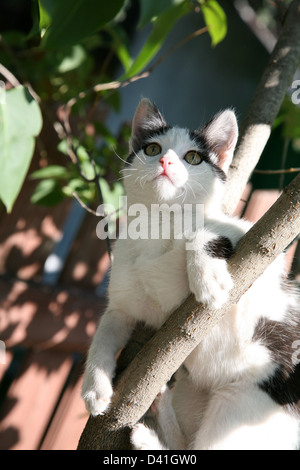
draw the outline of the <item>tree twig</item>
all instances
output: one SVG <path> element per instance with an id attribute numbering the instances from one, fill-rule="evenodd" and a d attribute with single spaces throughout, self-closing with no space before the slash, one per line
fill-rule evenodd
<path id="1" fill-rule="evenodd" d="M 0 66 L 2 71 L 0 72 L 13 87 L 16 87 L 22 85 L 26 86 L 31 95 L 37 103 L 41 104 L 42 101 L 40 97 L 33 88 L 30 82 L 26 78 L 24 74 L 23 70 L 15 56 L 10 46 L 6 42 L 0 33 L 0 43 L 2 44 L 3 48 L 10 58 L 11 58 L 12 62 L 15 66 L 22 83 L 17 79 L 15 75 L 2 64 Z"/>
<path id="2" fill-rule="evenodd" d="M 291 139 L 287 137 L 284 139 L 284 143 L 281 158 L 281 168 L 284 169 L 285 169 L 288 154 L 288 150 L 290 142 Z M 285 178 L 284 173 L 282 173 L 280 174 L 279 183 L 279 187 L 280 191 L 283 189 L 284 185 L 284 180 Z"/>
<path id="3" fill-rule="evenodd" d="M 87 206 L 81 199 L 78 194 L 74 191 L 73 191 L 72 195 L 86 211 L 96 216 L 98 216 L 97 212 Z"/>
<path id="4" fill-rule="evenodd" d="M 66 103 L 65 107 L 68 111 L 76 104 L 78 100 L 83 99 L 91 93 L 98 93 L 104 91 L 115 90 L 121 88 L 123 88 L 136 81 L 149 77 L 152 72 L 172 53 L 177 49 L 189 41 L 203 34 L 208 31 L 208 27 L 204 27 L 190 34 L 185 38 L 181 41 L 168 50 L 165 54 L 156 60 L 153 65 L 146 70 L 127 79 L 123 80 L 97 84 L 87 90 L 80 92 L 77 96 L 72 98 Z"/>
<path id="5" fill-rule="evenodd" d="M 2 64 L 0 62 L 0 74 L 14 87 L 20 86 L 21 85 L 17 78 Z"/>
<path id="6" fill-rule="evenodd" d="M 263 170 L 255 169 L 253 173 L 268 175 L 279 174 L 285 174 L 297 172 L 300 172 L 300 168 L 290 168 L 288 169 L 267 170 Z"/>

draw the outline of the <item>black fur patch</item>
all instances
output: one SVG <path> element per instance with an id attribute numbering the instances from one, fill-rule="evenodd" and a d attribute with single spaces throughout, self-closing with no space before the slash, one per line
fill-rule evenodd
<path id="1" fill-rule="evenodd" d="M 126 161 L 127 164 L 131 164 L 134 158 L 136 153 L 144 147 L 147 142 L 157 136 L 164 134 L 173 127 L 166 124 L 160 127 L 149 129 L 151 128 L 140 128 L 138 135 L 135 136 L 132 142 L 133 150 L 129 155 Z M 215 173 L 221 180 L 226 183 L 227 177 L 224 171 L 211 160 L 209 151 L 206 140 L 202 134 L 198 131 L 189 131 L 190 138 L 195 141 L 197 145 L 197 149 L 201 155 L 202 159 L 211 165 Z"/>
<path id="2" fill-rule="evenodd" d="M 283 366 L 279 366 L 275 373 L 269 380 L 265 381 L 258 386 L 269 395 L 275 402 L 284 407 L 290 412 L 300 418 L 300 363 L 298 363 L 290 374 L 286 376 L 286 371 Z"/>
<path id="3" fill-rule="evenodd" d="M 139 129 L 139 135 L 135 137 L 132 143 L 133 147 L 133 151 L 128 157 L 126 161 L 127 164 L 131 164 L 134 158 L 136 153 L 137 153 L 142 149 L 143 149 L 146 143 L 151 139 L 152 139 L 157 136 L 165 134 L 171 127 L 167 125 L 151 129 L 143 128 Z"/>
<path id="4" fill-rule="evenodd" d="M 227 177 L 224 171 L 210 159 L 210 150 L 208 146 L 207 142 L 205 138 L 201 133 L 200 131 L 190 131 L 189 134 L 190 134 L 190 138 L 196 142 L 201 154 L 202 159 L 211 165 L 216 175 L 217 176 L 224 182 L 226 182 L 227 178 Z"/>
<path id="5" fill-rule="evenodd" d="M 297 359 L 297 350 L 295 349 L 296 341 L 300 341 L 300 317 L 299 312 L 291 310 L 289 314 L 289 319 L 285 322 L 278 322 L 262 318 L 259 321 L 254 331 L 253 341 L 258 341 L 266 347 L 271 353 L 272 358 L 277 367 L 274 374 L 266 380 L 258 384 L 259 388 L 266 392 L 277 403 L 285 407 L 290 411 L 300 417 L 300 352 Z"/>
<path id="6" fill-rule="evenodd" d="M 224 236 L 220 236 L 220 237 L 214 239 L 209 242 L 205 245 L 205 249 L 208 254 L 213 257 L 223 259 L 228 259 L 232 256 L 234 251 L 233 246 L 231 242 L 228 238 Z"/>

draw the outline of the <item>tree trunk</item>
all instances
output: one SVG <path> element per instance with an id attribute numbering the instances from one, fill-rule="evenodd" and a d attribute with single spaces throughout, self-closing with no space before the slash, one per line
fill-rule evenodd
<path id="1" fill-rule="evenodd" d="M 223 202 L 225 213 L 230 214 L 235 210 L 249 178 L 257 164 L 270 135 L 272 126 L 288 89 L 292 82 L 294 74 L 300 64 L 300 2 L 298 0 L 292 2 L 287 12 L 283 28 L 278 41 L 273 51 L 245 116 L 240 127 L 240 137 L 233 161 L 229 171 L 225 198 Z"/>

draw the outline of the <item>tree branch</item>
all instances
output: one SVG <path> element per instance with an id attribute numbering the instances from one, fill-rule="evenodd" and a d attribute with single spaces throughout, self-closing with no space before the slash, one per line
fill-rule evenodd
<path id="1" fill-rule="evenodd" d="M 257 223 L 241 240 L 234 255 L 228 262 L 228 268 L 234 283 L 228 302 L 219 310 L 204 307 L 196 302 L 194 296 L 190 295 L 184 303 L 174 312 L 160 329 L 136 356 L 125 370 L 116 385 L 110 409 L 105 415 L 90 419 L 87 428 L 83 433 L 79 445 L 79 449 L 120 449 L 129 448 L 127 428 L 133 425 L 143 416 L 162 387 L 170 378 L 196 346 L 241 297 L 253 283 L 275 259 L 294 239 L 300 233 L 300 175 L 298 175 L 284 191 L 279 199 Z"/>
<path id="2" fill-rule="evenodd" d="M 229 172 L 226 193 L 224 200 L 224 212 L 232 214 L 237 205 L 252 172 L 257 164 L 270 135 L 272 126 L 277 115 L 288 88 L 291 84 L 296 70 L 300 62 L 300 0 L 294 0 L 288 9 L 281 34 L 269 60 L 240 128 L 240 137 L 237 149 Z"/>
<path id="3" fill-rule="evenodd" d="M 254 173 L 267 175 L 282 174 L 287 174 L 296 172 L 300 172 L 300 168 L 291 168 L 287 169 L 269 170 L 254 170 Z"/>

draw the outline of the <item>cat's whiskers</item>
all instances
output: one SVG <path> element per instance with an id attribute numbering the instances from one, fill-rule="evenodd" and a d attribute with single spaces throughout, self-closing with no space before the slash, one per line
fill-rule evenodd
<path id="1" fill-rule="evenodd" d="M 144 190 L 144 187 L 147 181 L 146 179 L 148 175 L 148 173 L 146 173 L 146 174 L 140 177 L 140 183 L 143 190 Z"/>
<path id="2" fill-rule="evenodd" d="M 198 181 L 192 178 L 189 178 L 190 181 L 192 181 L 197 184 L 200 185 L 201 189 L 207 194 L 205 195 L 209 195 L 208 192 L 204 186 Z"/>
<path id="3" fill-rule="evenodd" d="M 122 176 L 116 180 L 119 181 L 124 180 L 124 179 L 129 177 L 134 175 L 128 174 L 130 175 L 126 175 Z"/>
<path id="4" fill-rule="evenodd" d="M 182 195 L 186 193 L 186 188 L 184 187 L 180 188 L 178 188 L 182 190 L 180 194 L 174 198 L 176 199 L 180 198 Z"/>
<path id="5" fill-rule="evenodd" d="M 119 155 L 118 154 L 113 146 L 111 146 L 111 149 L 114 153 L 117 158 L 121 161 L 127 165 L 131 165 L 130 166 L 133 164 L 129 162 L 123 158 Z"/>
<path id="6" fill-rule="evenodd" d="M 134 175 L 133 171 L 137 171 L 139 169 L 135 168 L 124 168 L 120 170 L 120 173 L 123 175 L 117 180 L 119 181 Z M 122 174 L 125 172 L 131 172 L 128 174 Z"/>
<path id="7" fill-rule="evenodd" d="M 191 185 L 187 182 L 186 183 L 186 184 L 189 188 L 191 191 L 193 195 L 195 200 L 196 200 L 196 196 L 194 191 Z"/>
<path id="8" fill-rule="evenodd" d="M 180 203 L 184 204 L 187 194 L 187 190 L 185 186 L 183 186 L 182 189 L 183 190 L 175 199 L 179 198 L 179 197 L 183 196 L 182 202 Z"/>
<path id="9" fill-rule="evenodd" d="M 185 201 L 187 196 L 187 190 L 188 189 L 184 188 L 184 192 L 182 204 L 184 204 Z"/>
<path id="10" fill-rule="evenodd" d="M 126 171 L 138 171 L 138 169 L 136 168 L 123 168 L 125 169 L 121 169 L 120 172 L 121 173 L 125 172 Z"/>
<path id="11" fill-rule="evenodd" d="M 134 154 L 137 159 L 144 165 L 146 161 L 146 159 L 143 155 L 143 159 L 141 155 L 140 157 L 134 150 L 133 152 Z"/>
<path id="12" fill-rule="evenodd" d="M 206 169 L 201 171 L 197 171 L 199 172 L 191 171 L 190 174 L 191 176 L 206 175 L 208 172 L 208 170 Z"/>

